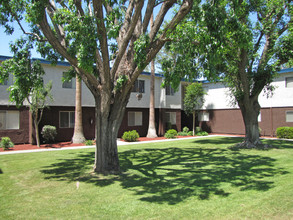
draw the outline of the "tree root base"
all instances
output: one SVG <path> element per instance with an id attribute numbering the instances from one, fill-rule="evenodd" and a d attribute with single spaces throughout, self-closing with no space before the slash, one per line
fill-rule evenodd
<path id="1" fill-rule="evenodd" d="M 233 149 L 252 149 L 267 150 L 273 148 L 273 146 L 268 144 L 263 144 L 262 142 L 258 141 L 254 142 L 254 143 L 250 141 L 249 141 L 246 140 L 242 142 L 234 145 L 230 148 Z"/>

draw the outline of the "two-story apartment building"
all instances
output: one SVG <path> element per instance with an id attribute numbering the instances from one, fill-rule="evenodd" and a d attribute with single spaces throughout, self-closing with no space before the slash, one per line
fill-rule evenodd
<path id="1" fill-rule="evenodd" d="M 245 129 L 240 110 L 238 106 L 232 105 L 233 99 L 230 95 L 229 90 L 221 83 L 204 83 L 204 87 L 207 92 L 204 105 L 199 116 L 201 127 L 208 132 L 230 134 L 245 134 Z M 281 70 L 278 75 L 271 84 L 275 89 L 271 96 L 263 92 L 259 95 L 259 101 L 261 108 L 260 114 L 258 119 L 261 130 L 261 134 L 267 136 L 275 136 L 276 128 L 284 126 L 293 126 L 293 68 Z"/>
<path id="2" fill-rule="evenodd" d="M 75 78 L 68 82 L 62 83 L 62 74 L 67 71 L 70 66 L 67 62 L 60 62 L 55 66 L 44 60 L 40 59 L 42 65 L 45 71 L 44 84 L 52 80 L 52 93 L 54 100 L 44 112 L 43 117 L 39 125 L 40 129 L 45 125 L 54 125 L 57 129 L 57 141 L 70 141 L 73 135 L 75 103 Z M 9 80 L 0 86 L 0 137 L 9 136 L 14 143 L 32 143 L 34 140 L 34 132 L 32 120 L 28 107 L 24 107 L 17 109 L 13 103 L 9 102 L 9 94 L 6 89 L 14 82 L 11 76 Z M 128 103 L 124 118 L 121 125 L 118 136 L 122 136 L 124 131 L 133 130 L 137 130 L 141 136 L 146 136 L 148 127 L 149 115 L 150 85 L 150 73 L 143 72 L 135 84 Z M 181 88 L 176 93 L 170 87 L 166 88 L 161 88 L 161 84 L 163 79 L 162 75 L 156 73 L 155 82 L 155 108 L 158 134 L 164 135 L 167 123 L 177 130 L 181 130 Z M 84 83 L 82 83 L 82 96 L 83 124 L 84 134 L 86 139 L 95 139 L 95 117 L 94 98 Z M 5 56 L 0 56 L 0 61 L 10 58 Z"/>
<path id="3" fill-rule="evenodd" d="M 75 102 L 75 78 L 68 82 L 62 83 L 62 74 L 67 71 L 70 65 L 66 62 L 60 62 L 55 66 L 44 60 L 40 60 L 46 73 L 44 77 L 44 84 L 52 79 L 52 93 L 54 100 L 45 111 L 40 125 L 40 129 L 45 125 L 54 125 L 57 129 L 57 141 L 70 141 L 73 134 Z M 221 83 L 211 83 L 205 82 L 204 87 L 207 92 L 204 105 L 200 112 L 197 123 L 206 131 L 214 133 L 235 134 L 244 134 L 245 132 L 243 120 L 239 108 L 231 105 L 231 98 L 229 94 L 229 90 Z M 262 135 L 274 136 L 277 127 L 284 126 L 293 126 L 293 68 L 279 71 L 279 75 L 272 84 L 276 87 L 273 97 L 267 98 L 262 94 L 260 96 L 261 113 L 259 117 L 259 123 L 262 130 Z M 157 131 L 160 136 L 164 135 L 167 128 L 171 126 L 179 131 L 185 126 L 192 127 L 192 116 L 186 116 L 183 110 L 183 99 L 186 82 L 182 82 L 177 93 L 169 87 L 165 88 L 161 88 L 161 84 L 163 79 L 162 75 L 156 73 L 155 82 L 155 103 L 156 125 Z M 7 89 L 13 82 L 12 76 L 8 81 L 0 85 L 0 137 L 9 136 L 14 143 L 32 143 L 34 140 L 34 132 L 32 120 L 27 106 L 17 109 L 14 104 L 9 102 L 9 96 Z M 146 136 L 148 127 L 149 116 L 150 84 L 150 74 L 145 72 L 140 75 L 133 88 L 119 132 L 118 136 L 122 136 L 124 131 L 133 130 L 137 130 L 141 136 Z M 92 94 L 82 82 L 82 96 L 83 124 L 84 134 L 86 139 L 95 139 L 95 115 L 94 100 Z M 0 56 L 0 61 L 10 58 L 5 56 Z"/>

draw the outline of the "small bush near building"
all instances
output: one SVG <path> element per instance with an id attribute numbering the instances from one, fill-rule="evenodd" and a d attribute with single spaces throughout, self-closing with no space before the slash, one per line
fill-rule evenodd
<path id="1" fill-rule="evenodd" d="M 9 148 L 13 148 L 14 146 L 14 145 L 10 138 L 8 137 L 3 137 L 1 138 L 0 147 L 4 149 L 4 150 L 8 150 Z"/>
<path id="2" fill-rule="evenodd" d="M 193 131 L 189 131 L 188 134 L 188 136 L 193 136 Z"/>
<path id="3" fill-rule="evenodd" d="M 181 131 L 183 132 L 178 132 L 178 136 L 188 136 L 188 133 L 186 132 Z"/>
<path id="4" fill-rule="evenodd" d="M 188 133 L 189 132 L 189 128 L 188 127 L 184 127 L 182 131 L 185 133 Z"/>
<path id="5" fill-rule="evenodd" d="M 280 127 L 276 129 L 276 133 L 278 138 L 291 139 L 293 139 L 293 127 Z"/>
<path id="6" fill-rule="evenodd" d="M 128 131 L 123 133 L 122 139 L 128 142 L 133 142 L 137 141 L 140 136 L 139 135 L 137 131 L 135 130 L 131 130 L 133 131 Z"/>
<path id="7" fill-rule="evenodd" d="M 94 145 L 94 141 L 92 140 L 86 140 L 84 144 L 87 146 L 91 146 Z"/>
<path id="8" fill-rule="evenodd" d="M 57 135 L 57 131 L 55 126 L 47 125 L 45 125 L 42 129 L 41 133 L 43 138 L 44 138 L 46 144 L 47 143 L 52 143 L 54 142 Z"/>
<path id="9" fill-rule="evenodd" d="M 176 137 L 178 134 L 176 130 L 174 129 L 170 129 L 165 133 L 164 137 L 169 139 L 173 138 L 177 138 Z"/>
<path id="10" fill-rule="evenodd" d="M 208 133 L 204 131 L 199 131 L 201 132 L 197 132 L 196 135 L 197 136 L 208 136 Z"/>

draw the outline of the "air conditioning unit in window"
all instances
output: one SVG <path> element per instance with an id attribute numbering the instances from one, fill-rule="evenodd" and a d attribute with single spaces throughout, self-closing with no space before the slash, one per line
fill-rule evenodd
<path id="1" fill-rule="evenodd" d="M 142 93 L 140 93 L 136 95 L 136 97 L 138 100 L 139 102 L 141 100 L 143 96 Z"/>

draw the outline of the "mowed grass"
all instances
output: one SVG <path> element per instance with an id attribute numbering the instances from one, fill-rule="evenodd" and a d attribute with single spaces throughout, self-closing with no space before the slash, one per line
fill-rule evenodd
<path id="1" fill-rule="evenodd" d="M 3 172 L 0 176 L 0 219 L 169 219 L 293 219 L 293 142 L 279 141 L 266 141 L 274 145 L 275 149 L 265 150 L 230 150 L 230 146 L 242 140 L 238 138 L 221 138 L 217 137 L 147 144 L 120 146 L 118 151 L 123 174 L 103 176 L 91 173 L 94 160 L 94 149 L 73 150 L 7 155 L 0 155 L 0 167 Z"/>

